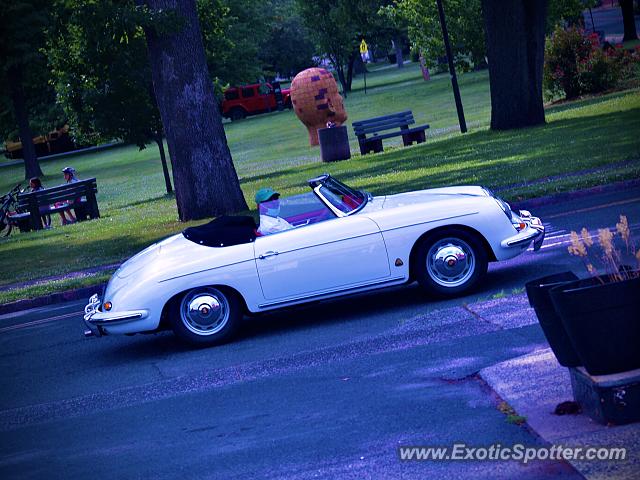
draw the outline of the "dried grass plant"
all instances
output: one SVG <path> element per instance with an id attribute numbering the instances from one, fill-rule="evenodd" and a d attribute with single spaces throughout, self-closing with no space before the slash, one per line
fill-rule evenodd
<path id="1" fill-rule="evenodd" d="M 640 251 L 633 240 L 626 215 L 620 215 L 620 220 L 616 225 L 615 231 L 605 228 L 597 229 L 597 236 L 592 236 L 587 229 L 583 228 L 579 234 L 575 231 L 571 231 L 571 245 L 567 248 L 570 254 L 581 258 L 589 274 L 603 284 L 610 282 L 618 282 L 640 277 Z M 634 269 L 627 261 L 636 262 Z M 616 248 L 616 243 L 622 243 L 622 248 Z M 595 237 L 598 242 L 593 242 Z"/>

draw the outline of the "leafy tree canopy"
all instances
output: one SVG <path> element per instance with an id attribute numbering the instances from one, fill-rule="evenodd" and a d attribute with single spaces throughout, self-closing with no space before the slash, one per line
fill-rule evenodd
<path id="1" fill-rule="evenodd" d="M 453 52 L 458 66 L 465 67 L 484 64 L 486 54 L 485 37 L 480 0 L 443 0 L 444 8 Z M 392 5 L 385 8 L 384 12 L 388 17 L 395 18 L 401 17 L 407 22 L 410 39 L 415 48 L 422 50 L 428 65 L 434 66 L 438 58 L 445 55 L 441 29 L 435 0 L 395 0 Z M 594 4 L 596 0 L 556 0 L 550 2 L 547 17 L 547 33 L 551 32 L 556 25 L 564 23 L 574 23 L 579 20 L 584 9 Z"/>
<path id="2" fill-rule="evenodd" d="M 92 143 L 118 138 L 143 148 L 162 129 L 160 120 L 153 96 L 150 71 L 147 59 L 145 36 L 141 26 L 153 21 L 146 10 L 137 8 L 131 3 L 113 1 L 65 0 L 64 5 L 60 5 L 47 48 L 49 61 L 58 94 L 58 99 L 83 142 Z"/>
<path id="3" fill-rule="evenodd" d="M 405 27 L 402 19 L 393 22 L 379 14 L 380 9 L 389 5 L 389 0 L 316 0 L 312 1 L 302 0 L 295 0 L 296 6 L 315 46 L 318 55 L 326 57 L 336 70 L 344 91 L 350 91 L 354 61 L 359 54 L 358 47 L 362 38 L 366 38 L 370 44 L 383 44 L 401 35 Z"/>
<path id="4" fill-rule="evenodd" d="M 197 9 L 209 71 L 220 92 L 221 86 L 255 82 L 261 75 L 264 67 L 259 60 L 259 54 L 268 36 L 268 27 L 273 17 L 273 12 L 269 2 L 263 3 L 247 0 L 197 0 Z"/>
<path id="5" fill-rule="evenodd" d="M 8 84 L 8 73 L 11 68 L 17 67 L 21 70 L 22 84 L 26 99 L 29 121 L 34 134 L 45 133 L 59 126 L 64 120 L 64 115 L 55 102 L 55 91 L 49 81 L 49 73 L 46 58 L 42 51 L 45 44 L 45 32 L 51 21 L 50 3 L 45 0 L 20 1 L 12 0 L 0 0 L 0 9 L 3 13 L 3 20 L 0 24 L 0 142 L 5 139 L 15 140 L 18 136 L 17 122 Z"/>
<path id="6" fill-rule="evenodd" d="M 272 4 L 273 14 L 268 30 L 268 34 L 261 48 L 260 58 L 264 66 L 264 74 L 268 77 L 273 77 L 277 74 L 284 77 L 292 77 L 300 71 L 315 65 L 314 59 L 315 53 L 315 48 L 299 14 L 295 8 L 295 0 L 274 0 Z"/>
<path id="7" fill-rule="evenodd" d="M 480 0 L 445 0 L 444 6 L 452 50 L 458 64 L 469 65 L 469 61 L 476 65 L 484 63 L 486 51 L 480 4 Z M 445 52 L 436 1 L 408 0 L 397 0 L 393 6 L 387 8 L 387 15 L 393 15 L 404 18 L 408 25 L 409 36 L 414 47 L 422 51 L 427 65 L 436 66 L 439 57 L 445 57 Z"/>

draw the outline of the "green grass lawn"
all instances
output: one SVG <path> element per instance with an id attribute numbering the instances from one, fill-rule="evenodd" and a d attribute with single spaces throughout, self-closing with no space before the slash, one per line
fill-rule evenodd
<path id="1" fill-rule="evenodd" d="M 285 195 L 306 191 L 305 180 L 326 171 L 347 182 L 376 194 L 389 193 L 454 184 L 480 184 L 503 189 L 503 196 L 512 200 L 640 176 L 640 90 L 631 90 L 549 107 L 547 111 L 547 125 L 508 132 L 488 131 L 490 112 L 488 77 L 486 71 L 462 75 L 460 79 L 462 97 L 470 130 L 465 136 L 456 132 L 457 119 L 448 76 L 437 76 L 425 83 L 416 64 L 402 69 L 389 68 L 372 71 L 367 77 L 368 93 L 364 94 L 361 77 L 354 82 L 354 90 L 346 100 L 353 159 L 327 165 L 319 161 L 319 149 L 308 145 L 306 130 L 291 111 L 275 112 L 224 125 L 246 200 L 252 206 L 254 192 L 263 185 L 273 186 Z M 61 227 L 57 217 L 52 230 L 17 234 L 0 241 L 0 286 L 121 261 L 158 239 L 179 231 L 187 225 L 178 222 L 174 198 L 164 194 L 164 186 L 157 149 L 150 147 L 142 152 L 133 147 L 123 147 L 75 157 L 42 162 L 44 185 L 53 186 L 61 182 L 61 168 L 70 163 L 77 169 L 81 178 L 98 177 L 98 199 L 102 216 L 99 220 Z M 360 157 L 350 126 L 351 121 L 411 108 L 418 124 L 430 123 L 428 143 L 407 148 L 399 147 L 400 141 L 385 143 L 385 153 Z M 0 168 L 0 191 L 5 191 L 23 178 L 23 166 Z M 543 181 L 549 177 L 609 165 L 616 167 L 588 175 Z M 54 286 L 39 286 L 37 291 L 64 289 L 64 282 Z M 0 304 L 10 298 L 0 292 Z M 105 275 L 95 275 L 95 281 L 101 281 Z M 516 188 L 508 188 L 514 184 L 525 184 Z M 11 299 L 20 297 L 14 292 Z"/>

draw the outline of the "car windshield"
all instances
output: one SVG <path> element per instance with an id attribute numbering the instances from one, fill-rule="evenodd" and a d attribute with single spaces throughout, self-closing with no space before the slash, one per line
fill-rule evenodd
<path id="1" fill-rule="evenodd" d="M 315 223 L 336 217 L 322 201 L 312 192 L 302 194 L 283 198 L 279 201 L 280 211 L 279 216 L 283 218 L 293 226 L 301 226 Z"/>
<path id="2" fill-rule="evenodd" d="M 343 216 L 352 214 L 363 208 L 368 199 L 368 194 L 363 191 L 356 190 L 342 183 L 328 175 L 309 181 L 309 182 L 319 196 L 320 195 L 337 216 Z"/>

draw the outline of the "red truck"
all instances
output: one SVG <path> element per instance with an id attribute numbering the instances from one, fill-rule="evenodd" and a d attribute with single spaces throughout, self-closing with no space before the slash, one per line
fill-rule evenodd
<path id="1" fill-rule="evenodd" d="M 245 118 L 247 116 L 272 111 L 277 109 L 276 93 L 273 86 L 269 83 L 263 83 L 232 87 L 224 91 L 224 98 L 222 104 L 222 114 L 224 118 L 229 118 L 233 121 Z M 290 89 L 282 89 L 281 91 L 283 106 L 287 108 L 291 108 Z"/>

